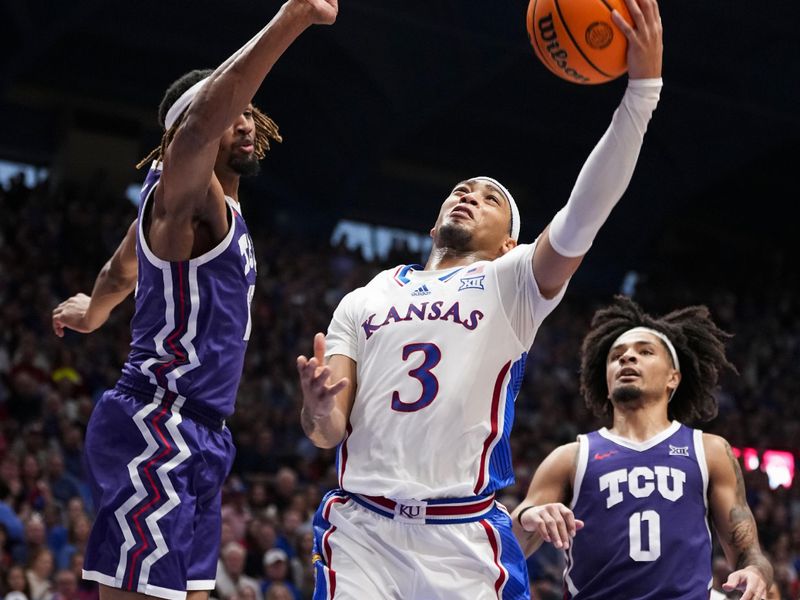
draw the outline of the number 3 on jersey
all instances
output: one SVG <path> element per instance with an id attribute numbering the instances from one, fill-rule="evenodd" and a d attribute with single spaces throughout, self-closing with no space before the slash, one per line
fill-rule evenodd
<path id="1" fill-rule="evenodd" d="M 422 387 L 422 392 L 418 399 L 412 402 L 402 401 L 398 391 L 393 391 L 391 406 L 393 410 L 401 412 L 414 412 L 424 408 L 431 404 L 437 396 L 439 389 L 439 381 L 431 371 L 441 361 L 441 350 L 433 343 L 412 343 L 403 347 L 402 354 L 402 360 L 407 361 L 412 354 L 423 353 L 423 360 L 421 364 L 408 372 L 409 376 L 419 381 Z"/>

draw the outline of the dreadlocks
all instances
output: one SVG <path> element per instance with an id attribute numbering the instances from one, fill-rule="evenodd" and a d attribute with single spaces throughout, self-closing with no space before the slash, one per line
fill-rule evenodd
<path id="1" fill-rule="evenodd" d="M 732 335 L 718 328 L 711 318 L 708 308 L 702 305 L 692 306 L 673 311 L 661 317 L 654 317 L 644 312 L 638 304 L 626 296 L 616 295 L 612 304 L 597 311 L 593 317 L 589 333 L 584 338 L 581 351 L 581 392 L 584 396 L 587 407 L 598 416 L 609 415 L 612 408 L 608 395 L 606 376 L 607 357 L 614 341 L 622 334 L 633 327 L 642 326 L 664 333 L 673 343 L 681 365 L 681 382 L 668 406 L 671 416 L 680 421 L 689 421 L 695 419 L 706 421 L 716 416 L 718 407 L 713 392 L 717 384 L 720 370 L 727 368 L 736 374 L 738 369 L 726 358 L 725 343 Z"/>
<path id="2" fill-rule="evenodd" d="M 160 126 L 165 129 L 166 117 L 167 113 L 174 103 L 192 86 L 213 73 L 211 69 L 191 70 L 179 78 L 170 85 L 164 95 L 158 109 L 158 118 Z M 259 160 L 263 159 L 270 148 L 270 139 L 279 143 L 283 141 L 276 123 L 262 111 L 254 107 L 253 116 L 255 128 L 254 145 L 254 155 Z M 166 149 L 171 142 L 185 115 L 185 110 L 170 128 L 164 132 L 159 146 L 155 148 L 135 166 L 138 170 L 153 160 L 161 160 L 166 153 Z"/>

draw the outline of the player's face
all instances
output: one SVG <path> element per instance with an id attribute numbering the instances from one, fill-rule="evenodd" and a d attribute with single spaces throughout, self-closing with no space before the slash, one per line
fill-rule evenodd
<path id="1" fill-rule="evenodd" d="M 224 133 L 220 141 L 219 150 L 215 167 L 225 167 L 242 176 L 250 176 L 258 174 L 260 167 L 260 163 L 256 157 L 254 141 L 255 135 L 255 124 L 253 118 L 253 108 L 251 104 L 245 110 Z"/>
<path id="2" fill-rule="evenodd" d="M 680 374 L 674 367 L 669 352 L 659 338 L 647 332 L 631 332 L 620 337 L 611 348 L 607 357 L 606 372 L 609 394 L 613 402 L 623 404 L 650 399 L 667 403 L 671 393 L 680 381 Z"/>
<path id="3" fill-rule="evenodd" d="M 502 249 L 509 240 L 514 244 L 510 237 L 511 208 L 508 200 L 502 192 L 485 180 L 467 180 L 457 184 L 442 206 L 434 228 L 431 232 L 435 245 L 441 247 L 445 246 L 463 250 L 482 251 L 493 253 L 497 256 L 503 253 Z"/>

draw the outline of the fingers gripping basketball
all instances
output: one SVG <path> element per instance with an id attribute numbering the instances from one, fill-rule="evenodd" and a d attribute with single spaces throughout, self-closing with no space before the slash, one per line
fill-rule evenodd
<path id="1" fill-rule="evenodd" d="M 626 53 L 628 40 L 612 19 L 611 14 L 615 8 L 630 24 L 631 18 L 624 0 L 530 0 L 527 16 L 527 26 L 531 44 L 539 60 L 554 74 L 568 81 L 579 84 L 600 84 L 616 79 L 627 71 Z"/>

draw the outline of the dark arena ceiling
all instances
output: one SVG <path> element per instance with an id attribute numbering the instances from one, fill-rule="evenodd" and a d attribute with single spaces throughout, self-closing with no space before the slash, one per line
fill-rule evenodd
<path id="1" fill-rule="evenodd" d="M 425 231 L 431 226 L 441 201 L 458 179 L 481 174 L 497 177 L 513 191 L 522 209 L 522 238 L 530 242 L 567 198 L 582 162 L 605 129 L 624 89 L 625 77 L 600 86 L 581 86 L 558 79 L 539 63 L 528 44 L 523 0 L 342 0 L 336 25 L 306 30 L 268 76 L 255 101 L 279 123 L 286 141 L 268 155 L 262 176 L 242 190 L 245 206 L 257 205 L 257 218 L 299 232 L 324 231 L 342 217 Z M 589 255 L 594 264 L 613 262 L 619 269 L 646 268 L 652 260 L 715 262 L 739 273 L 759 253 L 798 253 L 787 244 L 796 229 L 788 213 L 800 199 L 797 182 L 800 139 L 800 3 L 784 0 L 756 3 L 739 0 L 662 0 L 665 86 L 630 187 Z M 215 67 L 262 27 L 279 8 L 280 2 L 244 0 L 206 1 L 0 0 L 0 158 L 50 166 L 64 177 L 86 177 L 87 163 L 108 169 L 127 182 L 142 180 L 132 165 L 159 141 L 155 110 L 167 84 L 188 69 Z"/>

